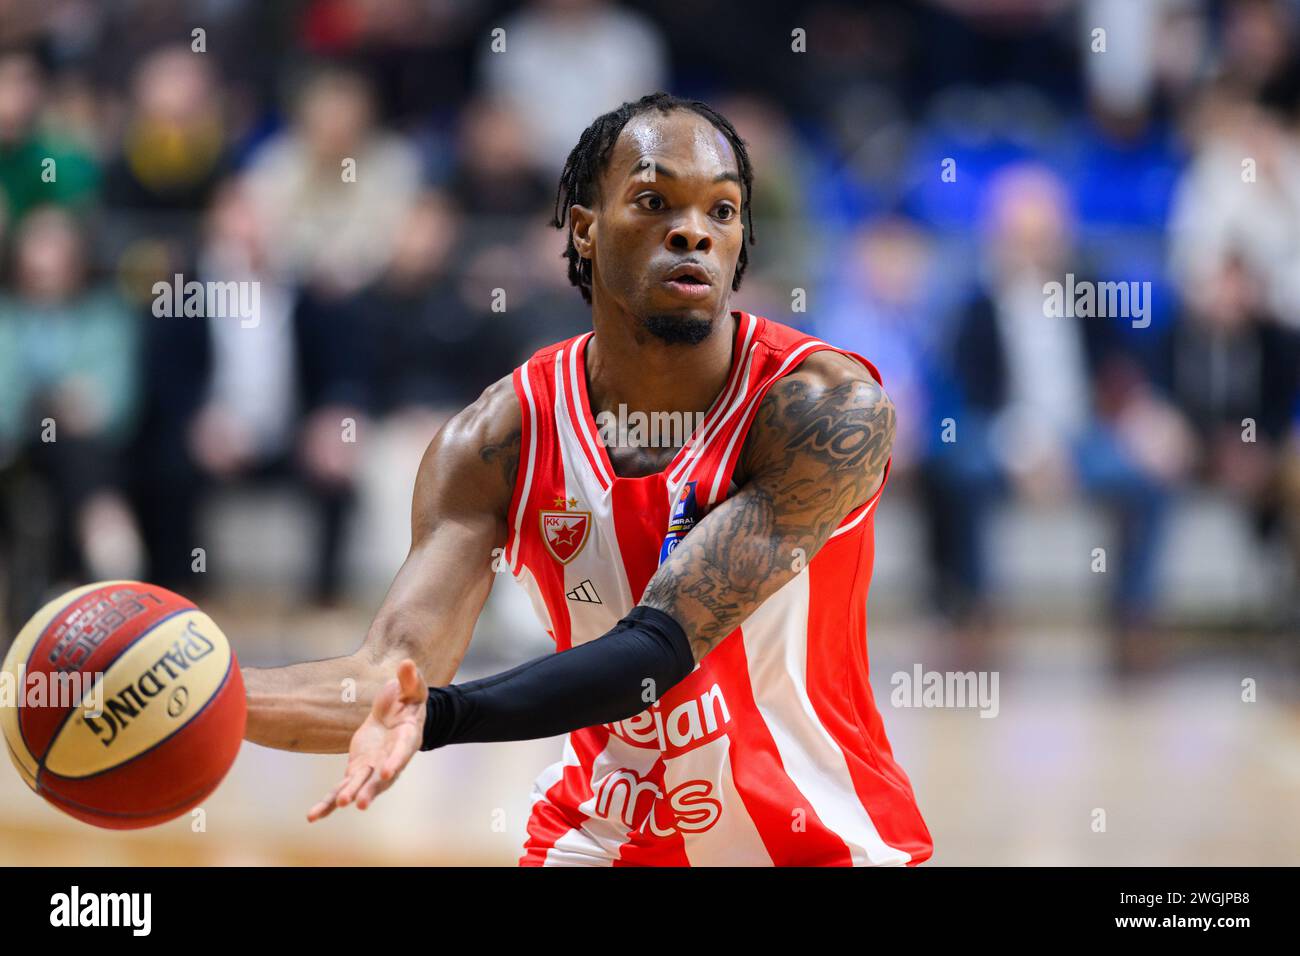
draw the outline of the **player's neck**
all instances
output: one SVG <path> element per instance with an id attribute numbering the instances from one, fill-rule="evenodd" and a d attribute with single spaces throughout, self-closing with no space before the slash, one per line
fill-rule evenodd
<path id="1" fill-rule="evenodd" d="M 695 345 L 669 344 L 638 327 L 634 321 L 623 317 L 595 321 L 595 335 L 587 344 L 584 358 L 593 413 L 612 410 L 623 404 L 631 412 L 694 412 L 707 410 L 725 384 L 730 371 L 736 324 L 734 317 L 727 311 L 715 324 L 708 338 Z"/>

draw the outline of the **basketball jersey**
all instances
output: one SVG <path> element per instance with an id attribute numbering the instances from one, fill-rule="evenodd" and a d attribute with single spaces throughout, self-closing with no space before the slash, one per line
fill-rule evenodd
<path id="1" fill-rule="evenodd" d="M 921 863 L 933 846 L 905 774 L 895 761 L 867 678 L 866 604 L 873 559 L 873 520 L 878 492 L 848 515 L 815 557 L 702 659 L 691 674 L 636 717 L 570 733 L 561 760 L 544 771 L 534 785 L 522 865 L 896 865 Z M 671 463 L 660 473 L 634 478 L 616 477 L 589 404 L 584 356 L 593 332 L 544 348 L 513 373 L 523 421 L 520 465 L 509 514 L 505 558 L 559 652 L 602 636 L 636 605 L 655 570 L 691 528 L 736 489 L 731 477 L 759 404 L 773 383 L 818 350 L 842 351 L 880 378 L 871 363 L 783 325 L 742 312 L 732 312 L 737 323 L 729 379 Z"/>

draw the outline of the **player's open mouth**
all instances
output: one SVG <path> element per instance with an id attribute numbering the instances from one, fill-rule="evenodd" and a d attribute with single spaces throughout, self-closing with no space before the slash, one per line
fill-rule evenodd
<path id="1" fill-rule="evenodd" d="M 706 272 L 703 268 L 693 265 L 683 265 L 672 270 L 663 282 L 677 294 L 689 298 L 702 298 L 709 294 L 712 284 L 709 280 Z"/>

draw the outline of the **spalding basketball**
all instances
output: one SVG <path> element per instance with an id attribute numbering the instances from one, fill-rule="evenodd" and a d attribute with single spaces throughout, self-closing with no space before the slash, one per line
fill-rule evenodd
<path id="1" fill-rule="evenodd" d="M 229 769 L 242 742 L 246 716 L 245 691 L 235 655 L 215 623 L 187 599 L 162 588 L 139 582 L 109 581 L 78 588 L 43 607 L 23 628 L 5 658 L 0 691 L 0 719 L 10 756 L 26 783 L 54 806 L 83 821 L 105 828 L 128 829 L 159 824 L 189 811 L 214 790 Z"/>

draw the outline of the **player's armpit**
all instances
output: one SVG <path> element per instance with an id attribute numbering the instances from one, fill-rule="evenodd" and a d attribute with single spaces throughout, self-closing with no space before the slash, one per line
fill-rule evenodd
<path id="1" fill-rule="evenodd" d="M 765 397 L 748 435 L 741 465 L 745 479 L 739 491 L 713 509 L 683 540 L 649 581 L 641 602 L 671 615 L 686 630 L 697 662 L 816 555 L 846 514 L 869 499 L 880 486 L 891 451 L 895 429 L 895 409 L 883 389 L 860 364 L 837 353 L 815 353 L 795 371 L 776 382 Z"/>

